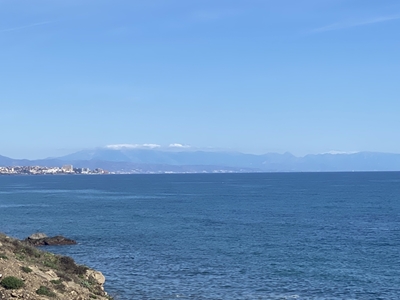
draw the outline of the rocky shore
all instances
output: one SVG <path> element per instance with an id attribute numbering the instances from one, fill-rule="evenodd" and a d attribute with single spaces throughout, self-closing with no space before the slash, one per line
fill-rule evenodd
<path id="1" fill-rule="evenodd" d="M 113 299 L 104 290 L 103 286 L 105 279 L 102 273 L 81 265 L 77 265 L 71 257 L 61 256 L 40 250 L 32 246 L 36 243 L 42 246 L 41 242 L 48 240 L 62 243 L 65 238 L 55 237 L 57 239 L 52 238 L 42 237 L 42 240 L 36 238 L 32 244 L 28 240 L 22 241 L 12 238 L 0 233 L 0 300 L 18 299 L 35 300 L 49 299 L 70 300 L 86 300 L 94 299 L 105 300 Z M 70 243 L 72 240 L 65 239 Z"/>
<path id="2" fill-rule="evenodd" d="M 42 233 L 35 233 L 30 236 L 24 240 L 24 242 L 30 245 L 35 246 L 45 246 L 66 245 L 76 245 L 77 243 L 75 240 L 69 239 L 65 237 L 61 236 L 48 237 L 46 234 Z"/>

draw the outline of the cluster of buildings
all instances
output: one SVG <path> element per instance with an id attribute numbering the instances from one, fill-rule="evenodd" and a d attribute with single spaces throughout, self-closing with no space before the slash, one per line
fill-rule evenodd
<path id="1" fill-rule="evenodd" d="M 7 175 L 46 175 L 67 174 L 108 174 L 108 172 L 102 169 L 96 168 L 98 169 L 91 170 L 88 168 L 75 168 L 71 165 L 65 165 L 61 167 L 30 166 L 12 166 L 0 167 L 0 174 Z"/>

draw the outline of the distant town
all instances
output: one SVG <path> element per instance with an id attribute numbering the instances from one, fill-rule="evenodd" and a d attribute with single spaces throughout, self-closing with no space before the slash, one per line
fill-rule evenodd
<path id="1" fill-rule="evenodd" d="M 65 174 L 63 175 L 84 174 L 108 174 L 109 172 L 99 168 L 92 170 L 88 168 L 75 168 L 71 165 L 65 165 L 61 167 L 32 166 L 12 166 L 0 167 L 0 175 L 60 175 Z"/>

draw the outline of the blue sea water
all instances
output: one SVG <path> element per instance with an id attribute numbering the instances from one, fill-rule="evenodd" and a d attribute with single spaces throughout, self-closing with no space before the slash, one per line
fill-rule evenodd
<path id="1" fill-rule="evenodd" d="M 119 300 L 144 299 L 400 299 L 400 173 L 302 173 L 232 174 L 141 175 L 67 176 L 0 176 L 0 231 L 20 239 L 38 231 L 53 235 L 61 234 L 79 241 L 79 245 L 46 248 L 50 251 L 71 256 L 81 263 L 102 271 L 107 279 L 105 289 Z"/>

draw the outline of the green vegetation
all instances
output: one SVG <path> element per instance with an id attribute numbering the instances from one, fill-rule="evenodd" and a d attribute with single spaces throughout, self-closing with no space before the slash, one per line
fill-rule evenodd
<path id="1" fill-rule="evenodd" d="M 26 246 L 25 249 L 25 253 L 30 256 L 37 258 L 40 258 L 41 256 L 41 255 L 40 251 L 32 246 Z"/>
<path id="2" fill-rule="evenodd" d="M 54 298 L 58 295 L 63 294 L 71 290 L 70 286 L 66 283 L 72 281 L 82 287 L 82 291 L 87 289 L 85 299 L 97 299 L 102 298 L 113 299 L 111 296 L 105 295 L 101 285 L 99 285 L 95 278 L 87 274 L 88 267 L 76 264 L 72 258 L 53 254 L 39 250 L 27 244 L 23 241 L 16 240 L 0 233 L 0 243 L 2 244 L 0 254 L 0 260 L 8 260 L 13 270 L 10 274 L 26 273 L 25 278 L 36 278 L 35 269 L 28 267 L 35 265 L 40 271 L 45 272 L 52 270 L 56 273 L 59 279 L 50 281 L 47 286 L 42 281 L 36 280 L 37 284 L 32 292 L 40 295 Z M 2 279 L 0 283 L 0 290 L 7 289 L 11 291 L 19 289 L 30 289 L 32 285 L 25 284 L 24 281 L 18 278 L 9 276 Z M 0 292 L 0 299 L 10 299 L 4 298 L 2 292 Z M 0 273 L 5 273 L 4 270 L 0 270 Z M 41 288 L 37 289 L 38 285 Z"/>
<path id="3" fill-rule="evenodd" d="M 24 282 L 22 280 L 12 276 L 7 276 L 9 277 L 5 277 L 0 283 L 0 285 L 4 287 L 6 289 L 18 289 L 23 287 L 24 286 Z"/>
<path id="4" fill-rule="evenodd" d="M 56 273 L 59 278 L 65 281 L 73 281 L 71 277 L 67 274 L 65 272 L 57 271 Z"/>
<path id="5" fill-rule="evenodd" d="M 62 293 L 66 292 L 65 291 L 65 287 L 63 283 L 62 285 L 62 280 L 60 279 L 56 280 L 51 280 L 50 282 L 54 285 L 55 289 Z"/>
<path id="6" fill-rule="evenodd" d="M 59 258 L 59 262 L 61 269 L 61 270 L 72 273 L 79 276 L 80 275 L 84 275 L 88 269 L 88 267 L 80 265 L 77 265 L 72 258 L 64 256 L 63 256 Z"/>
<path id="7" fill-rule="evenodd" d="M 54 262 L 50 261 L 43 261 L 43 265 L 49 268 L 57 270 L 58 269 L 58 265 Z"/>
<path id="8" fill-rule="evenodd" d="M 23 261 L 27 260 L 30 258 L 39 258 L 40 256 L 40 251 L 31 246 L 25 244 L 17 240 L 13 240 L 12 245 L 13 243 L 14 249 L 13 253 L 14 252 L 16 259 Z"/>
<path id="9" fill-rule="evenodd" d="M 59 258 L 53 254 L 51 253 L 44 253 L 44 258 L 43 265 L 47 267 L 52 269 L 57 270 L 59 269 L 59 265 L 58 262 Z"/>
<path id="10" fill-rule="evenodd" d="M 91 283 L 89 281 L 83 280 L 80 282 L 81 286 L 88 288 L 92 287 L 91 286 Z"/>
<path id="11" fill-rule="evenodd" d="M 28 267 L 24 266 L 22 266 L 21 269 L 23 272 L 28 273 L 32 272 L 32 269 Z"/>
<path id="12" fill-rule="evenodd" d="M 59 279 L 57 280 L 51 280 L 50 282 L 56 285 L 60 284 L 63 282 Z"/>
<path id="13" fill-rule="evenodd" d="M 81 286 L 86 288 L 91 292 L 96 295 L 101 295 L 101 290 L 100 290 L 98 285 L 95 280 L 91 277 L 84 279 L 83 276 L 79 275 L 78 277 L 81 278 L 81 279 L 79 283 Z M 109 298 L 107 299 L 111 299 L 113 298 Z"/>
<path id="14" fill-rule="evenodd" d="M 48 288 L 44 286 L 40 286 L 40 287 L 36 292 L 36 294 L 40 295 L 44 295 L 50 297 L 56 297 L 56 294 L 53 292 Z"/>
<path id="15" fill-rule="evenodd" d="M 15 256 L 17 260 L 24 261 L 25 259 L 25 255 L 20 253 L 16 253 Z"/>

